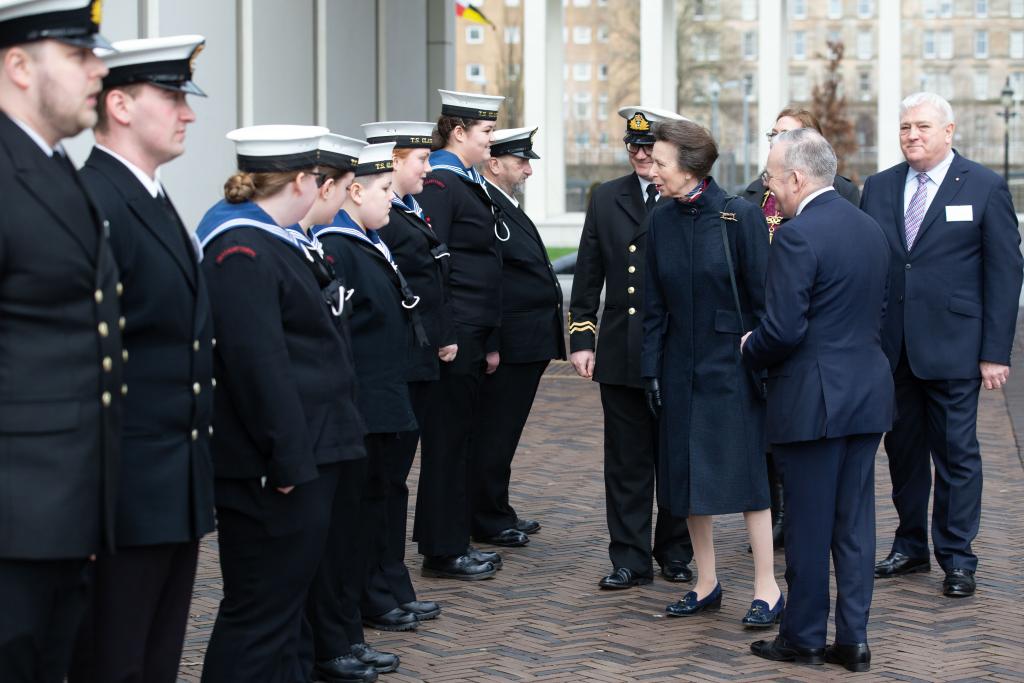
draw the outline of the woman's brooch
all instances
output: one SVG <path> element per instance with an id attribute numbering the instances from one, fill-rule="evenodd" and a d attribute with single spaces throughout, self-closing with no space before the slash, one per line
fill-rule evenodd
<path id="1" fill-rule="evenodd" d="M 735 212 L 726 212 L 722 211 L 724 212 L 720 212 L 720 218 L 727 221 L 738 222 L 736 216 Z"/>

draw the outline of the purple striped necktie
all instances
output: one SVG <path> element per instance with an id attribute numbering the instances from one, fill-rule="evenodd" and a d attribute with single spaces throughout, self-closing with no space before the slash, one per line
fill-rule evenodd
<path id="1" fill-rule="evenodd" d="M 905 230 L 907 249 L 911 250 L 917 237 L 926 209 L 927 188 L 928 176 L 925 172 L 921 172 L 916 175 L 918 186 L 909 203 L 905 216 Z"/>

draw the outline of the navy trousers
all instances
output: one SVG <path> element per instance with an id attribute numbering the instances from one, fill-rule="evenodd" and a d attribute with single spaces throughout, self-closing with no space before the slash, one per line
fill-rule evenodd
<path id="1" fill-rule="evenodd" d="M 793 644 L 808 648 L 825 647 L 830 604 L 829 587 L 829 554 L 834 565 L 837 585 L 836 616 L 836 642 L 842 644 L 866 643 L 868 617 L 873 591 L 873 570 L 875 550 L 874 459 L 882 435 L 871 434 L 774 445 L 773 452 L 782 459 L 784 471 L 786 581 L 788 586 L 788 599 L 779 633 Z"/>

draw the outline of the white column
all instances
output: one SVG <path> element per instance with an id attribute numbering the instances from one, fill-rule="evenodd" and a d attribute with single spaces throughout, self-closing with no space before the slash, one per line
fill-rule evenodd
<path id="1" fill-rule="evenodd" d="M 426 108 L 428 115 L 424 120 L 436 120 L 440 114 L 441 104 L 437 89 L 450 89 L 454 88 L 455 58 L 454 36 L 455 24 L 455 16 L 454 3 L 447 0 L 427 0 L 427 69 Z"/>
<path id="2" fill-rule="evenodd" d="M 769 130 L 774 123 L 775 117 L 789 99 L 788 86 L 788 55 L 789 43 L 784 0 L 759 0 L 758 5 L 759 28 L 758 33 L 758 79 L 756 96 L 758 103 L 758 128 L 755 134 L 759 140 L 757 164 L 763 164 L 768 156 L 769 144 L 763 133 Z"/>
<path id="3" fill-rule="evenodd" d="M 536 223 L 565 213 L 565 160 L 564 149 L 565 127 L 563 119 L 563 64 L 564 60 L 562 0 L 534 0 L 523 3 L 523 82 L 529 85 L 524 90 L 523 116 L 524 126 L 540 126 L 533 145 L 541 159 L 532 164 L 534 171 L 532 178 L 527 182 L 525 196 L 525 210 Z"/>
<path id="4" fill-rule="evenodd" d="M 901 34 L 902 2 L 898 0 L 886 0 L 886 2 L 878 2 L 878 44 L 879 48 L 877 62 L 878 69 L 877 82 L 877 169 L 883 170 L 903 160 L 899 145 L 899 105 L 902 98 L 902 73 Z"/>
<path id="5" fill-rule="evenodd" d="M 640 11 L 640 100 L 639 104 L 676 111 L 678 107 L 677 62 L 677 29 L 675 0 L 641 0 Z"/>

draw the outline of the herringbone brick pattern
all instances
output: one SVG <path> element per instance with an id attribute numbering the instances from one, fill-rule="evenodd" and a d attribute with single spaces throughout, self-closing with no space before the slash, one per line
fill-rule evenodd
<path id="1" fill-rule="evenodd" d="M 742 631 L 739 622 L 751 599 L 752 565 L 740 514 L 716 520 L 719 574 L 725 593 L 721 613 L 687 619 L 664 619 L 663 606 L 679 598 L 687 586 L 656 579 L 652 585 L 620 592 L 599 592 L 596 581 L 609 570 L 603 499 L 601 415 L 597 385 L 574 377 L 567 364 L 555 362 L 544 379 L 514 465 L 513 502 L 522 516 L 540 520 L 544 527 L 525 548 L 504 550 L 505 567 L 494 580 L 468 583 L 424 579 L 413 573 L 421 598 L 441 601 L 445 613 L 413 633 L 396 634 L 367 631 L 366 639 L 376 647 L 402 655 L 402 669 L 381 679 L 390 683 L 421 681 L 600 681 L 816 681 L 851 676 L 842 668 L 777 665 L 749 655 L 748 644 L 762 635 Z M 981 559 L 976 597 L 954 601 L 940 596 L 941 571 L 876 583 L 869 635 L 874 657 L 872 672 L 855 676 L 859 680 L 944 681 L 1024 681 L 1024 565 L 1022 561 L 1024 477 L 1002 392 L 982 392 L 979 429 L 986 471 L 982 529 L 975 549 Z M 220 586 L 214 539 L 204 543 L 180 680 L 198 681 L 205 644 L 216 612 Z M 896 525 L 889 494 L 886 458 L 880 451 L 876 471 L 878 503 L 878 554 L 886 554 Z M 783 553 L 776 553 L 778 577 L 785 591 Z M 419 565 L 414 546 L 409 545 L 411 567 Z"/>

